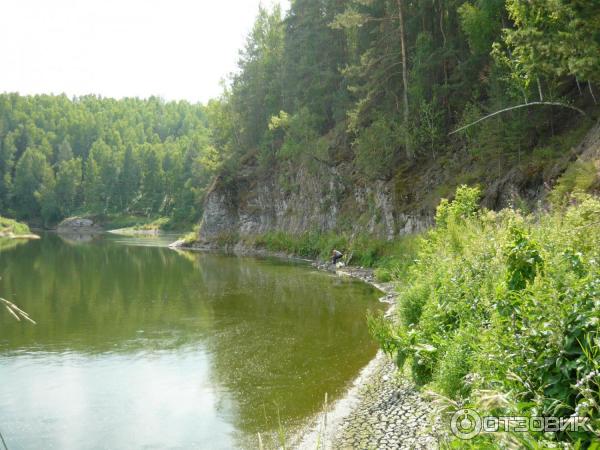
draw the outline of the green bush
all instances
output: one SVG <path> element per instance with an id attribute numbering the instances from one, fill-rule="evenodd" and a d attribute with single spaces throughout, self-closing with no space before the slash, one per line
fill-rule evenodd
<path id="1" fill-rule="evenodd" d="M 466 328 L 460 328 L 449 344 L 445 352 L 439 359 L 440 363 L 436 365 L 433 377 L 433 385 L 437 391 L 446 396 L 452 398 L 459 398 L 464 397 L 469 394 L 469 384 L 465 382 L 465 377 L 472 371 L 473 347 L 472 343 L 476 341 L 476 337 L 477 331 Z"/>
<path id="2" fill-rule="evenodd" d="M 430 286 L 426 284 L 412 284 L 404 291 L 398 306 L 398 312 L 401 323 L 405 326 L 410 326 L 418 323 L 421 316 L 423 307 L 430 295 Z"/>
<path id="3" fill-rule="evenodd" d="M 420 238 L 416 236 L 406 236 L 390 241 L 378 239 L 364 235 L 352 236 L 347 234 L 328 232 L 324 233 L 316 232 L 309 232 L 295 235 L 282 232 L 270 232 L 255 237 L 249 240 L 248 244 L 274 252 L 282 252 L 312 259 L 328 260 L 333 249 L 337 249 L 345 253 L 345 262 L 354 266 L 373 267 L 379 268 L 375 276 L 383 282 L 402 277 L 413 260 L 418 247 Z"/>
<path id="4" fill-rule="evenodd" d="M 381 267 L 374 269 L 374 275 L 376 280 L 383 283 L 392 281 L 393 277 L 392 273 L 389 269 Z"/>
<path id="5" fill-rule="evenodd" d="M 525 439 L 543 448 L 550 442 L 587 447 L 600 433 L 600 251 L 600 201 L 588 195 L 580 195 L 571 199 L 568 207 L 536 217 L 508 209 L 495 213 L 473 207 L 479 193 L 477 189 L 460 187 L 454 201 L 443 202 L 438 210 L 438 225 L 423 237 L 414 263 L 404 278 L 406 285 L 400 293 L 396 321 L 370 319 L 370 329 L 374 336 L 401 365 L 409 365 L 415 381 L 460 404 L 476 405 L 480 413 L 490 412 L 496 415 L 533 415 L 567 417 L 575 413 L 589 418 L 591 429 L 584 432 L 536 433 L 520 436 L 500 433 L 478 437 L 470 442 L 473 448 L 495 448 L 506 446 L 507 439 Z M 494 403 L 489 401 L 491 392 L 504 401 Z"/>
<path id="6" fill-rule="evenodd" d="M 472 217 L 478 209 L 478 202 L 481 194 L 479 189 L 475 187 L 474 188 L 463 185 L 456 190 L 455 200 L 451 202 L 447 199 L 442 199 L 436 211 L 436 225 L 439 227 L 446 227 L 451 222 L 455 223 Z"/>
<path id="7" fill-rule="evenodd" d="M 6 233 L 12 233 L 16 235 L 30 234 L 30 229 L 26 224 L 10 219 L 0 216 L 0 235 Z"/>
<path id="8" fill-rule="evenodd" d="M 570 165 L 563 175 L 559 179 L 550 196 L 552 203 L 556 206 L 564 205 L 571 195 L 576 192 L 587 192 L 598 188 L 600 183 L 598 176 L 598 170 L 593 162 L 577 161 Z"/>

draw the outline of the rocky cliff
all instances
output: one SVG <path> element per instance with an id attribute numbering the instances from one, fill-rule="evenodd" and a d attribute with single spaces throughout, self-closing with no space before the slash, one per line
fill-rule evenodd
<path id="1" fill-rule="evenodd" d="M 354 232 L 364 232 L 390 239 L 399 234 L 410 233 L 426 229 L 432 222 L 431 211 L 416 209 L 407 213 L 398 211 L 393 185 L 389 182 L 379 181 L 368 183 L 346 183 L 347 167 L 327 167 L 313 172 L 302 166 L 283 183 L 277 173 L 266 176 L 258 176 L 251 166 L 238 173 L 233 182 L 226 183 L 217 178 L 206 198 L 199 237 L 201 242 L 207 244 L 219 241 L 225 237 L 241 238 L 263 234 L 272 231 L 282 231 L 293 234 L 314 231 L 348 230 Z"/>
<path id="2" fill-rule="evenodd" d="M 524 161 L 483 160 L 463 152 L 444 157 L 426 164 L 415 162 L 412 166 L 403 168 L 390 180 L 364 180 L 358 176 L 351 163 L 301 165 L 275 168 L 267 172 L 260 169 L 257 162 L 251 158 L 232 175 L 217 177 L 206 197 L 198 241 L 202 246 L 217 246 L 223 242 L 231 243 L 273 231 L 297 234 L 309 231 L 336 231 L 354 233 L 365 233 L 389 240 L 399 235 L 421 231 L 432 225 L 435 208 L 440 198 L 450 195 L 458 184 L 481 184 L 484 189 L 483 203 L 487 208 L 497 209 L 516 204 L 525 204 L 535 208 L 569 166 L 579 158 L 593 161 L 597 165 L 600 137 L 600 127 L 597 123 L 587 134 L 580 145 L 566 150 L 550 159 L 542 161 L 530 158 Z"/>

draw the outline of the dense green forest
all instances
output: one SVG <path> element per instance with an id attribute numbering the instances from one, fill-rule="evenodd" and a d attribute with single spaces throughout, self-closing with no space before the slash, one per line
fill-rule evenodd
<path id="1" fill-rule="evenodd" d="M 161 215 L 171 217 L 175 223 L 189 223 L 198 219 L 201 212 L 201 198 L 218 164 L 218 154 L 210 142 L 207 107 L 181 102 L 165 102 L 155 98 L 144 101 L 136 99 L 113 100 L 91 96 L 69 99 L 65 96 L 45 96 L 25 97 L 14 94 L 0 95 L 0 213 L 9 213 L 21 219 L 51 225 L 63 218 L 76 213 L 99 214 L 124 213 L 148 217 Z"/>
<path id="2" fill-rule="evenodd" d="M 92 96 L 70 99 L 63 96 L 22 97 L 11 93 L 0 96 L 0 213 L 48 225 L 74 213 L 106 214 L 111 212 L 170 217 L 176 222 L 193 222 L 200 217 L 203 197 L 214 173 L 229 174 L 253 160 L 267 173 L 276 168 L 283 174 L 301 165 L 351 163 L 361 179 L 388 179 L 405 177 L 407 170 L 459 149 L 508 162 L 539 146 L 594 108 L 600 71 L 600 8 L 592 1 L 454 0 L 294 0 L 285 16 L 279 8 L 261 9 L 240 57 L 239 67 L 221 97 L 206 106 L 138 99 L 110 100 Z M 492 112 L 525 103 L 529 106 L 508 111 L 453 135 L 449 133 Z"/>
<path id="3" fill-rule="evenodd" d="M 595 87 L 600 80 L 600 7 L 592 1 L 457 0 L 295 0 L 284 18 L 279 8 L 261 11 L 240 60 L 240 69 L 220 101 L 221 119 L 214 127 L 214 145 L 229 158 L 231 172 L 255 157 L 263 169 L 296 170 L 298 165 L 352 163 L 361 179 L 388 179 L 405 176 L 406 170 L 461 149 L 484 158 L 493 157 L 508 163 L 570 127 L 597 103 Z M 530 106 L 513 109 L 455 134 L 450 133 L 495 111 L 525 104 Z"/>

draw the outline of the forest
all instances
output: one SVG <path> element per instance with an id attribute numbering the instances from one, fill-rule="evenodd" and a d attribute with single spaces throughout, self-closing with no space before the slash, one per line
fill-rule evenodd
<path id="1" fill-rule="evenodd" d="M 26 221 L 50 226 L 75 213 L 98 214 L 125 214 L 144 217 L 170 217 L 174 224 L 189 224 L 198 219 L 201 211 L 198 206 L 218 164 L 219 155 L 211 143 L 208 128 L 208 108 L 183 102 L 165 102 L 157 98 L 146 100 L 131 99 L 117 100 L 88 96 L 70 99 L 63 95 L 25 97 L 14 94 L 2 94 L 0 98 L 0 212 Z"/>
<path id="2" fill-rule="evenodd" d="M 377 180 L 404 176 L 405 171 L 461 149 L 483 157 L 512 161 L 574 124 L 594 115 L 600 72 L 600 6 L 588 0 L 411 0 L 295 0 L 285 15 L 280 7 L 262 8 L 240 54 L 238 72 L 231 74 L 221 97 L 203 105 L 164 101 L 158 98 L 117 100 L 88 96 L 70 99 L 65 96 L 3 94 L 0 98 L 0 213 L 49 226 L 72 214 L 128 214 L 149 217 L 167 216 L 175 223 L 194 223 L 202 214 L 202 200 L 215 174 L 226 176 L 254 160 L 262 171 L 292 171 L 299 165 L 350 163 L 360 179 Z M 519 106 L 455 133 L 451 133 L 493 112 Z"/>
<path id="3" fill-rule="evenodd" d="M 343 249 L 355 265 L 377 267 L 378 282 L 400 281 L 396 315 L 370 314 L 367 320 L 372 335 L 404 374 L 423 387 L 444 412 L 471 406 L 492 416 L 580 416 L 589 419 L 589 427 L 578 432 L 482 434 L 469 443 L 450 439 L 447 448 L 600 448 L 600 333 L 600 245 L 600 166 L 597 148 L 589 161 L 579 160 L 575 149 L 600 116 L 600 3 L 595 0 L 292 0 L 289 10 L 262 7 L 239 55 L 238 69 L 227 77 L 221 96 L 204 104 L 149 98 L 110 99 L 92 95 L 70 98 L 64 95 L 0 94 L 0 215 L 49 228 L 72 215 L 125 216 L 156 220 L 171 228 L 191 228 L 201 220 L 207 194 L 220 183 L 237 201 L 267 178 L 263 191 L 286 185 L 295 173 L 325 168 L 349 184 L 414 185 L 431 193 L 431 227 L 418 236 L 369 235 L 369 230 L 337 225 L 294 235 L 287 230 L 273 229 L 251 238 L 260 248 L 324 260 L 334 247 Z M 536 204 L 482 204 L 486 186 L 523 162 L 520 170 Z M 415 184 L 415 175 L 434 165 L 454 185 L 441 187 L 438 178 Z M 380 215 L 375 202 L 367 198 L 367 214 Z M 195 232 L 181 242 L 191 245 L 200 235 Z M 240 235 L 223 235 L 233 247 Z M 248 175 L 245 185 L 235 185 L 241 174 Z M 466 182 L 458 169 L 470 172 Z"/>
<path id="4" fill-rule="evenodd" d="M 295 170 L 298 165 L 351 163 L 362 180 L 386 180 L 403 176 L 407 168 L 415 169 L 444 155 L 464 149 L 473 154 L 511 162 L 577 122 L 585 122 L 586 111 L 595 110 L 600 63 L 600 7 L 592 1 L 456 0 L 296 0 L 283 19 L 280 9 L 261 10 L 239 62 L 240 68 L 220 102 L 223 120 L 212 129 L 215 146 L 225 154 L 238 156 L 227 158 L 234 172 L 237 164 L 255 158 L 263 169 Z M 486 115 L 511 108 L 473 126 L 468 126 Z"/>

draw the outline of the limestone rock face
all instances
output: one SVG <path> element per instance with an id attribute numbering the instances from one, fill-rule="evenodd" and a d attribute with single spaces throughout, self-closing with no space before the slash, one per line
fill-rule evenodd
<path id="1" fill-rule="evenodd" d="M 495 210 L 523 203 L 533 210 L 543 204 L 547 194 L 569 165 L 578 159 L 594 162 L 600 175 L 600 121 L 588 133 L 581 143 L 548 166 L 513 164 L 509 161 L 495 169 L 482 171 L 482 162 L 468 153 L 447 155 L 434 161 L 416 161 L 402 169 L 390 180 L 365 181 L 350 161 L 335 164 L 313 163 L 309 168 L 304 165 L 279 167 L 268 170 L 260 169 L 256 160 L 249 158 L 235 173 L 216 178 L 206 197 L 197 245 L 203 248 L 220 247 L 225 242 L 232 245 L 249 237 L 275 231 L 297 234 L 309 231 L 364 233 L 383 239 L 388 239 L 425 230 L 434 224 L 435 209 L 441 197 L 451 197 L 459 184 L 480 184 L 483 189 L 482 206 Z M 463 178 L 456 176 L 459 168 Z M 465 179 L 464 174 L 470 174 L 471 178 Z"/>
<path id="2" fill-rule="evenodd" d="M 282 176 L 275 173 L 259 176 L 250 168 L 241 171 L 233 181 L 217 179 L 207 194 L 199 236 L 200 243 L 207 244 L 225 240 L 229 242 L 274 231 L 282 231 L 292 234 L 314 231 L 326 232 L 339 230 L 368 233 L 384 239 L 391 239 L 397 235 L 423 230 L 432 224 L 432 215 L 425 211 L 399 213 L 395 208 L 396 200 L 390 183 L 382 182 L 356 184 L 350 180 L 344 167 L 325 167 L 310 170 L 300 167 L 291 175 Z"/>
<path id="3" fill-rule="evenodd" d="M 89 218 L 76 217 L 72 217 L 63 220 L 57 227 L 57 231 L 61 233 L 96 233 L 102 231 L 102 229 L 100 225 L 94 222 L 94 220 Z"/>

